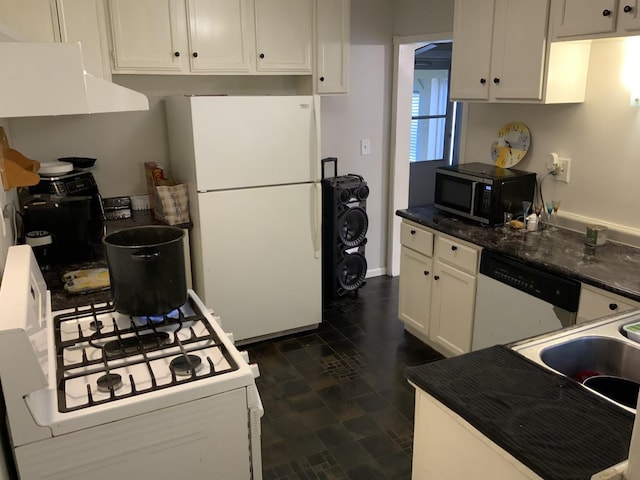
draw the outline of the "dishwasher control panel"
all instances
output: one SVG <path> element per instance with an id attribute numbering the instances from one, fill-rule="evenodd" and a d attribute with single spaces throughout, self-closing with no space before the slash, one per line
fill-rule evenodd
<path id="1" fill-rule="evenodd" d="M 512 257 L 484 249 L 482 253 L 479 273 L 499 281 L 570 312 L 577 312 L 580 293 L 580 283 L 576 281 L 534 266 Z"/>

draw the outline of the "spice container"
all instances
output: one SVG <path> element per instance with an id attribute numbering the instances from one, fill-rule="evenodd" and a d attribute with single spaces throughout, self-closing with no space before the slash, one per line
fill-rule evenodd
<path id="1" fill-rule="evenodd" d="M 600 225 L 587 225 L 586 230 L 586 236 L 585 243 L 590 246 L 600 246 L 605 244 L 607 239 L 607 233 L 606 235 L 607 227 Z"/>

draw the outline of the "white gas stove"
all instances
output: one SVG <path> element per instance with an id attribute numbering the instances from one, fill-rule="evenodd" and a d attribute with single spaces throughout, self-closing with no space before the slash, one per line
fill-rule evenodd
<path id="1" fill-rule="evenodd" d="M 150 477 L 156 479 L 173 479 L 180 476 L 191 479 L 261 479 L 260 421 L 263 411 L 255 383 L 258 372 L 257 366 L 248 364 L 248 356 L 238 350 L 194 292 L 189 290 L 187 303 L 177 310 L 158 317 L 131 317 L 114 312 L 111 304 L 89 305 L 61 312 L 51 312 L 49 294 L 30 247 L 24 246 L 10 247 L 0 290 L 0 376 L 14 458 L 21 479 L 100 479 Z"/>

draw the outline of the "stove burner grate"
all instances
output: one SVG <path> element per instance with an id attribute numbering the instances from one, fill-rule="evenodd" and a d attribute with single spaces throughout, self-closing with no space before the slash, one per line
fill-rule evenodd
<path id="1" fill-rule="evenodd" d="M 225 374 L 239 369 L 239 367 L 207 318 L 190 297 L 185 311 L 192 310 L 185 316 L 180 308 L 177 318 L 166 317 L 161 324 L 151 322 L 142 326 L 132 317 L 118 316 L 111 303 L 97 307 L 93 305 L 77 308 L 72 312 L 57 315 L 54 319 L 54 332 L 57 361 L 56 377 L 57 383 L 58 410 L 64 413 L 94 406 Z M 108 393 L 108 399 L 103 394 L 94 399 L 90 385 L 86 384 L 86 399 L 79 401 L 75 396 L 72 404 L 67 404 L 67 382 L 83 382 L 87 375 L 94 375 L 102 373 L 98 380 L 98 393 Z M 130 368 L 136 369 L 141 365 L 148 373 L 150 382 L 129 373 L 127 388 L 122 388 L 122 377 L 113 370 L 126 371 Z M 167 361 L 168 382 L 158 382 L 153 373 L 152 363 L 157 365 L 159 361 Z M 65 363 L 64 350 L 82 351 L 81 359 Z M 90 323 L 100 322 L 97 316 L 101 316 L 103 325 L 96 330 L 91 330 Z M 103 352 L 99 359 L 93 355 L 87 355 L 86 350 L 97 351 Z M 208 351 L 222 358 L 214 363 Z M 104 319 L 112 316 L 112 326 Z M 77 326 L 77 334 L 71 335 Z M 81 325 L 86 325 L 86 334 Z M 125 325 L 127 317 L 130 325 Z"/>
<path id="2" fill-rule="evenodd" d="M 112 358 L 137 354 L 154 349 L 157 349 L 170 343 L 170 335 L 166 332 L 157 332 L 126 338 L 113 340 L 106 343 L 102 348 L 107 358 Z"/>

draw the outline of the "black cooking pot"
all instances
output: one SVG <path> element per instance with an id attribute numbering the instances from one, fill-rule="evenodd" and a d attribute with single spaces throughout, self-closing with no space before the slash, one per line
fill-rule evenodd
<path id="1" fill-rule="evenodd" d="M 162 315 L 170 312 L 186 303 L 187 295 L 183 241 L 184 233 L 180 228 L 160 225 L 136 227 L 125 229 L 107 235 L 104 240 L 114 306 L 115 310 L 124 314 L 137 316 Z"/>

